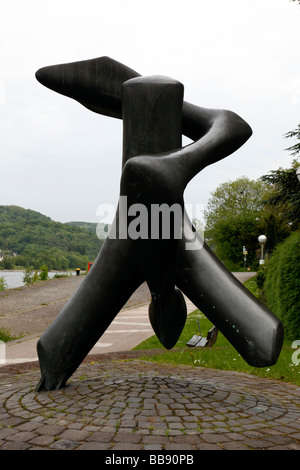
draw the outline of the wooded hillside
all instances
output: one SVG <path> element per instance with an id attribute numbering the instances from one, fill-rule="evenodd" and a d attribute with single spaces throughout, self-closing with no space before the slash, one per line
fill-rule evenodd
<path id="1" fill-rule="evenodd" d="M 38 270 L 44 263 L 49 270 L 86 269 L 88 262 L 94 261 L 103 243 L 96 235 L 96 224 L 90 224 L 86 223 L 62 223 L 53 221 L 48 217 L 38 212 L 17 206 L 0 206 L 0 249 L 3 259 L 0 263 L 0 268 L 11 269 L 17 266 L 26 267 L 31 266 Z M 95 230 L 91 229 L 95 225 Z"/>

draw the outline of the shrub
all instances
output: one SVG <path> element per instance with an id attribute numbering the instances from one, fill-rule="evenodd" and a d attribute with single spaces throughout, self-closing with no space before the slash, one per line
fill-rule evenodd
<path id="1" fill-rule="evenodd" d="M 31 284 L 33 281 L 33 274 L 32 267 L 27 267 L 23 278 L 23 282 L 27 285 L 27 284 Z"/>
<path id="2" fill-rule="evenodd" d="M 263 288 L 266 276 L 266 266 L 267 265 L 264 264 L 260 265 L 257 271 L 256 280 L 258 288 L 261 289 Z"/>
<path id="3" fill-rule="evenodd" d="M 292 233 L 282 244 L 278 245 L 268 263 L 267 268 L 266 280 L 264 284 L 266 300 L 268 308 L 274 312 L 281 320 L 284 326 L 286 338 L 291 339 L 300 338 L 300 231 Z"/>
<path id="4" fill-rule="evenodd" d="M 31 267 L 26 268 L 26 270 L 25 274 L 23 278 L 23 282 L 27 285 L 32 284 L 40 280 L 47 280 L 48 278 L 48 267 L 44 265 L 41 268 L 41 270 L 39 274 L 37 269 L 35 270 Z"/>
<path id="5" fill-rule="evenodd" d="M 44 265 L 41 267 L 41 271 L 39 275 L 40 280 L 47 280 L 48 278 L 48 269 L 46 265 Z"/>
<path id="6" fill-rule="evenodd" d="M 5 279 L 2 275 L 0 278 L 0 291 L 6 290 L 7 288 L 7 284 Z"/>

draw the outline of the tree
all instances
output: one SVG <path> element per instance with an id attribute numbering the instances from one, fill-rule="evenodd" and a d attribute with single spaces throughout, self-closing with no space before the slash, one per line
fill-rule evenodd
<path id="1" fill-rule="evenodd" d="M 264 233 L 267 237 L 266 252 L 271 253 L 277 243 L 285 238 L 290 232 L 290 228 L 287 224 L 283 224 L 276 210 L 265 205 L 264 200 L 269 197 L 270 189 L 268 185 L 260 180 L 250 180 L 244 176 L 234 181 L 230 181 L 222 184 L 212 193 L 207 205 L 208 209 L 205 213 L 206 218 L 205 237 L 208 244 L 229 270 L 233 271 L 243 269 L 244 265 L 243 246 L 247 252 L 246 258 L 247 266 L 257 270 L 259 257 L 259 249 L 258 236 Z"/>
<path id="2" fill-rule="evenodd" d="M 284 223 L 289 223 L 294 231 L 299 227 L 300 221 L 300 188 L 298 179 L 296 173 L 299 163 L 295 160 L 293 160 L 291 168 L 287 169 L 280 168 L 277 170 L 273 170 L 267 175 L 262 176 L 261 180 L 270 187 L 270 195 L 265 201 L 266 207 L 276 210 L 283 222 Z"/>
<path id="3" fill-rule="evenodd" d="M 257 233 L 261 233 L 257 229 L 257 223 L 253 217 L 239 215 L 230 217 L 221 221 L 215 226 L 213 238 L 215 246 L 215 251 L 217 255 L 224 263 L 229 270 L 234 271 L 238 271 L 244 267 L 244 256 L 246 256 L 246 262 L 247 266 L 256 267 L 257 261 Z M 244 247 L 247 253 L 248 254 L 244 255 Z"/>
<path id="4" fill-rule="evenodd" d="M 6 254 L 3 259 L 1 263 L 0 261 L 0 266 L 5 269 L 10 270 L 14 268 L 14 258 L 11 256 L 7 256 Z"/>
<path id="5" fill-rule="evenodd" d="M 295 130 L 287 132 L 284 136 L 284 137 L 289 138 L 295 138 L 299 141 L 297 143 L 292 146 L 287 148 L 286 150 L 290 152 L 292 156 L 296 157 L 300 156 L 300 125 L 299 123 L 297 127 Z"/>
<path id="6" fill-rule="evenodd" d="M 243 176 L 234 181 L 230 181 L 220 184 L 212 194 L 212 197 L 209 199 L 205 213 L 206 223 L 206 230 L 212 229 L 215 225 L 217 223 L 233 216 L 247 216 L 252 215 L 260 211 L 263 207 L 262 201 L 264 197 L 267 187 L 262 181 L 255 181 Z"/>

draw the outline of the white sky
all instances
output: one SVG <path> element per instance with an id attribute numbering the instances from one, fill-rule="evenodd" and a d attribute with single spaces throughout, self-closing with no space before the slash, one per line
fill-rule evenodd
<path id="1" fill-rule="evenodd" d="M 38 211 L 57 221 L 65 222 L 70 220 L 98 222 L 97 207 L 101 204 L 117 205 L 122 153 L 122 121 L 95 114 L 74 101 L 44 87 L 35 80 L 35 71 L 44 66 L 93 58 L 106 55 L 125 64 L 143 75 L 165 75 L 181 81 L 185 88 L 185 100 L 203 107 L 229 109 L 237 113 L 251 125 L 254 135 L 239 151 L 206 169 L 193 179 L 186 191 L 185 198 L 187 204 L 206 204 L 211 192 L 221 183 L 245 175 L 253 180 L 280 166 L 288 168 L 293 158 L 284 149 L 294 143 L 291 139 L 284 139 L 283 134 L 296 128 L 300 120 L 299 112 L 300 102 L 299 30 L 300 6 L 289 0 L 108 0 L 54 0 L 46 2 L 39 0 L 0 0 L 0 205 L 17 205 Z"/>

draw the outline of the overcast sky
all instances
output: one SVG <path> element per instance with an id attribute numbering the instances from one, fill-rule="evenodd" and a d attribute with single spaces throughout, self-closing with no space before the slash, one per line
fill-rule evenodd
<path id="1" fill-rule="evenodd" d="M 99 221 L 96 208 L 101 204 L 117 204 L 121 171 L 122 145 L 122 121 L 95 114 L 73 100 L 58 94 L 42 86 L 35 78 L 35 71 L 43 66 L 107 56 L 125 64 L 143 75 L 166 75 L 184 83 L 185 100 L 203 107 L 229 109 L 236 112 L 250 124 L 254 135 L 242 148 L 222 161 L 207 168 L 195 177 L 186 189 L 185 198 L 187 204 L 206 204 L 211 192 L 221 183 L 244 175 L 255 179 L 281 166 L 288 169 L 293 158 L 284 149 L 295 142 L 284 138 L 283 134 L 296 128 L 299 122 L 300 94 L 299 33 L 300 5 L 289 0 L 214 0 L 52 0 L 47 2 L 39 0 L 0 0 L 0 205 L 17 205 L 38 211 L 57 221 Z"/>

